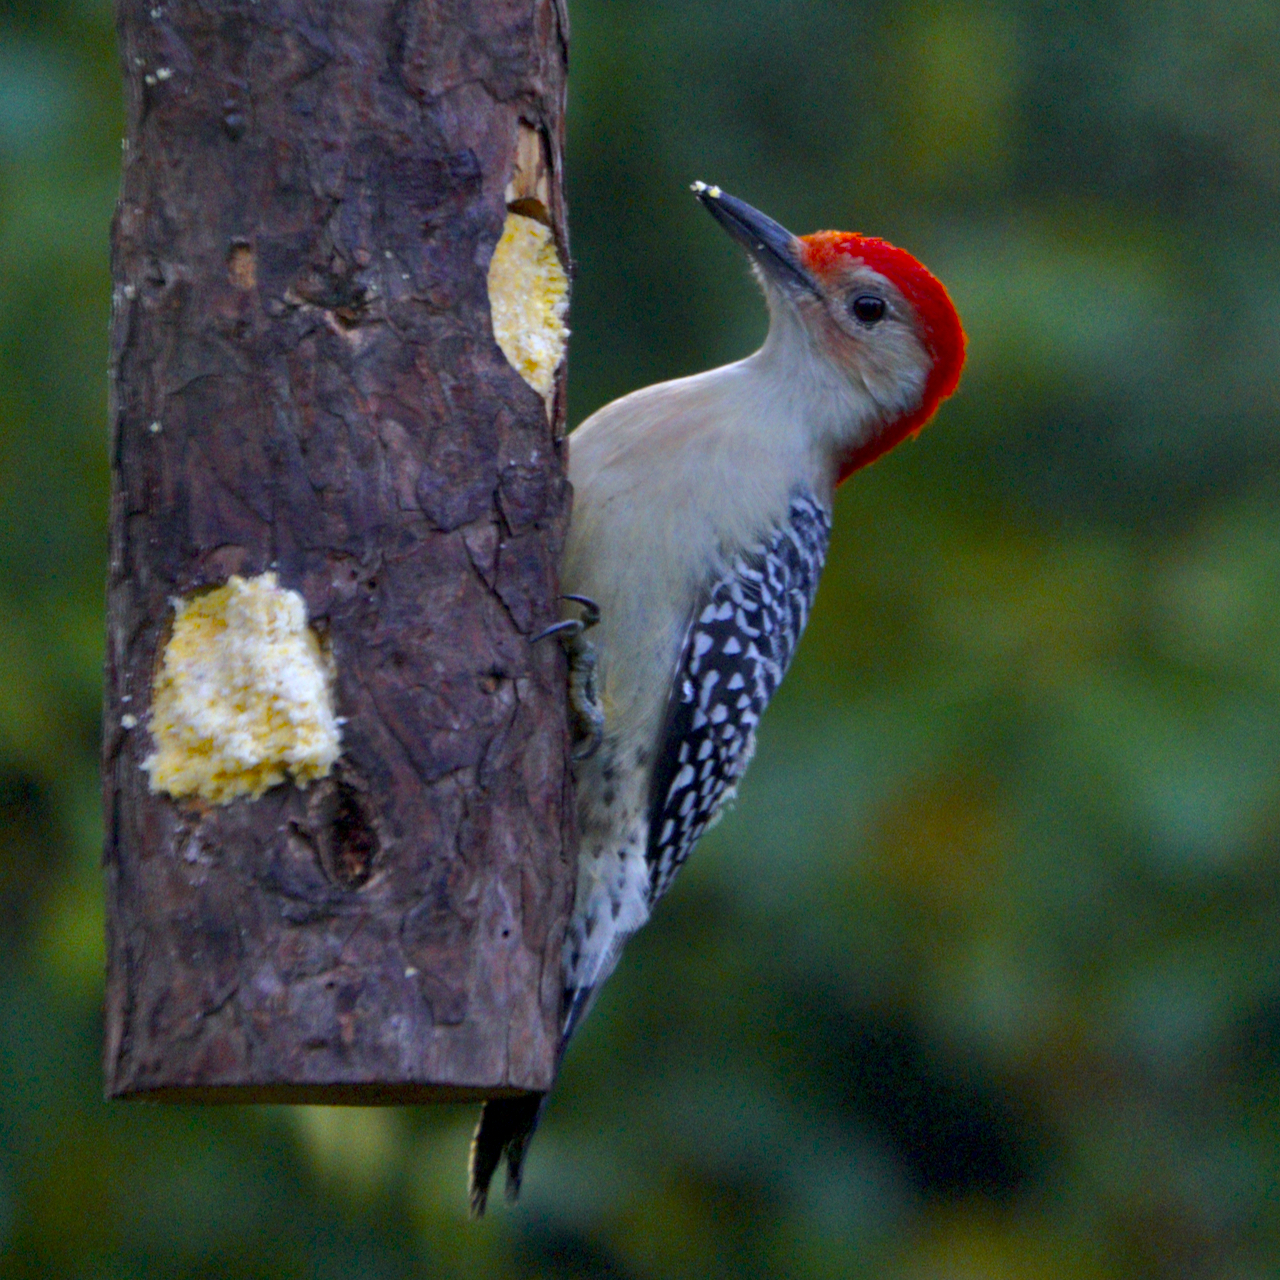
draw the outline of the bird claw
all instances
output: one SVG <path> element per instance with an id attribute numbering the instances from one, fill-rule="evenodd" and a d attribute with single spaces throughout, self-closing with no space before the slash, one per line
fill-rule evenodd
<path id="1" fill-rule="evenodd" d="M 550 625 L 529 639 L 532 645 L 552 635 L 559 634 L 571 639 L 581 634 L 585 628 L 585 623 L 579 619 L 566 619 Z"/>
<path id="2" fill-rule="evenodd" d="M 599 604 L 591 598 L 580 594 L 566 593 L 560 598 L 580 604 L 583 608 L 582 628 L 586 630 L 596 626 L 600 621 L 602 614 Z"/>
<path id="3" fill-rule="evenodd" d="M 595 710 L 588 712 L 575 707 L 575 713 L 580 723 L 587 719 L 590 727 L 571 752 L 571 760 L 575 763 L 587 760 L 594 756 L 603 742 L 604 717 L 602 712 Z"/>
<path id="4" fill-rule="evenodd" d="M 597 625 L 601 617 L 600 606 L 590 598 L 579 594 L 565 593 L 559 598 L 580 604 L 583 608 L 583 616 L 578 619 L 564 619 L 545 628 L 530 639 L 530 643 L 536 643 L 554 634 L 561 634 L 565 639 L 573 640 L 587 630 Z"/>

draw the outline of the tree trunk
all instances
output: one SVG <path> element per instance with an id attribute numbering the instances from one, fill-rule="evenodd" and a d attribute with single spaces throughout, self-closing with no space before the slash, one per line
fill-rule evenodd
<path id="1" fill-rule="evenodd" d="M 545 400 L 495 346 L 486 272 L 510 205 L 552 227 L 559 260 L 568 262 L 561 177 L 567 29 L 562 0 L 163 0 L 118 0 L 128 117 L 121 195 L 113 233 L 112 488 L 104 739 L 108 961 L 105 1060 L 106 1094 L 177 1100 L 404 1102 L 546 1090 L 554 1073 L 561 940 L 572 896 L 573 835 L 562 651 L 529 637 L 556 617 L 557 567 L 570 501 L 563 468 L 563 362 Z M 160 693 L 177 661 L 184 608 L 224 600 L 226 584 L 258 584 L 282 609 L 301 596 L 306 622 L 288 641 L 331 702 L 341 746 L 335 761 L 280 765 L 285 781 L 266 786 L 262 769 L 193 790 L 160 776 Z M 276 717 L 292 693 L 203 688 L 204 710 L 244 718 L 243 699 Z M 192 664 L 238 633 L 227 613 L 186 642 Z M 287 646 L 272 632 L 261 661 L 283 661 Z M 208 764 L 208 742 L 190 748 L 197 771 Z"/>

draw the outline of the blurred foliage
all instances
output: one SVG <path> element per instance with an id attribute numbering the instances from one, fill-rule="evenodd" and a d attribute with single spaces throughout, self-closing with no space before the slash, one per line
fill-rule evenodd
<path id="1" fill-rule="evenodd" d="M 765 323 L 742 258 L 686 193 L 691 178 L 718 181 L 799 231 L 830 225 L 877 232 L 913 249 L 949 283 L 972 338 L 961 391 L 924 435 L 845 486 L 818 609 L 736 809 L 706 841 L 625 961 L 575 1045 L 532 1157 L 523 1205 L 466 1222 L 462 1176 L 472 1112 L 108 1107 L 100 1099 L 101 921 L 96 757 L 107 473 L 104 446 L 108 234 L 121 128 L 118 63 L 106 0 L 10 0 L 0 14 L 0 1062 L 0 1277 L 793 1276 L 961 1280 L 1259 1278 L 1280 1273 L 1277 1202 L 1280 1059 L 1280 501 L 1275 482 L 1280 442 L 1280 8 L 1247 0 L 974 4 L 905 0 L 575 0 L 569 169 L 575 258 L 573 417 L 637 386 L 745 354 Z"/>

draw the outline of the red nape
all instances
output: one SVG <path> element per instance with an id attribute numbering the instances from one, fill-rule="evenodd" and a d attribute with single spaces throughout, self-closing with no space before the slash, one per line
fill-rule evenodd
<path id="1" fill-rule="evenodd" d="M 966 338 L 957 312 L 943 284 L 911 254 L 883 240 L 854 233 L 826 231 L 801 237 L 807 266 L 820 278 L 841 265 L 862 262 L 892 281 L 915 311 L 924 343 L 933 361 L 919 408 L 890 425 L 845 459 L 840 471 L 838 484 L 922 428 L 940 404 L 957 387 L 965 357 Z"/>

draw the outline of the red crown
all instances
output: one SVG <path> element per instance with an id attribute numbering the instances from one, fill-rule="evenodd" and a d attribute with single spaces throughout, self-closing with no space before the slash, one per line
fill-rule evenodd
<path id="1" fill-rule="evenodd" d="M 821 278 L 847 263 L 861 261 L 890 280 L 901 292 L 915 312 L 923 342 L 933 361 L 920 405 L 852 453 L 841 466 L 840 482 L 922 428 L 940 404 L 957 386 L 965 359 L 966 337 L 954 305 L 942 283 L 911 254 L 883 240 L 849 232 L 823 231 L 800 237 L 807 267 Z"/>

